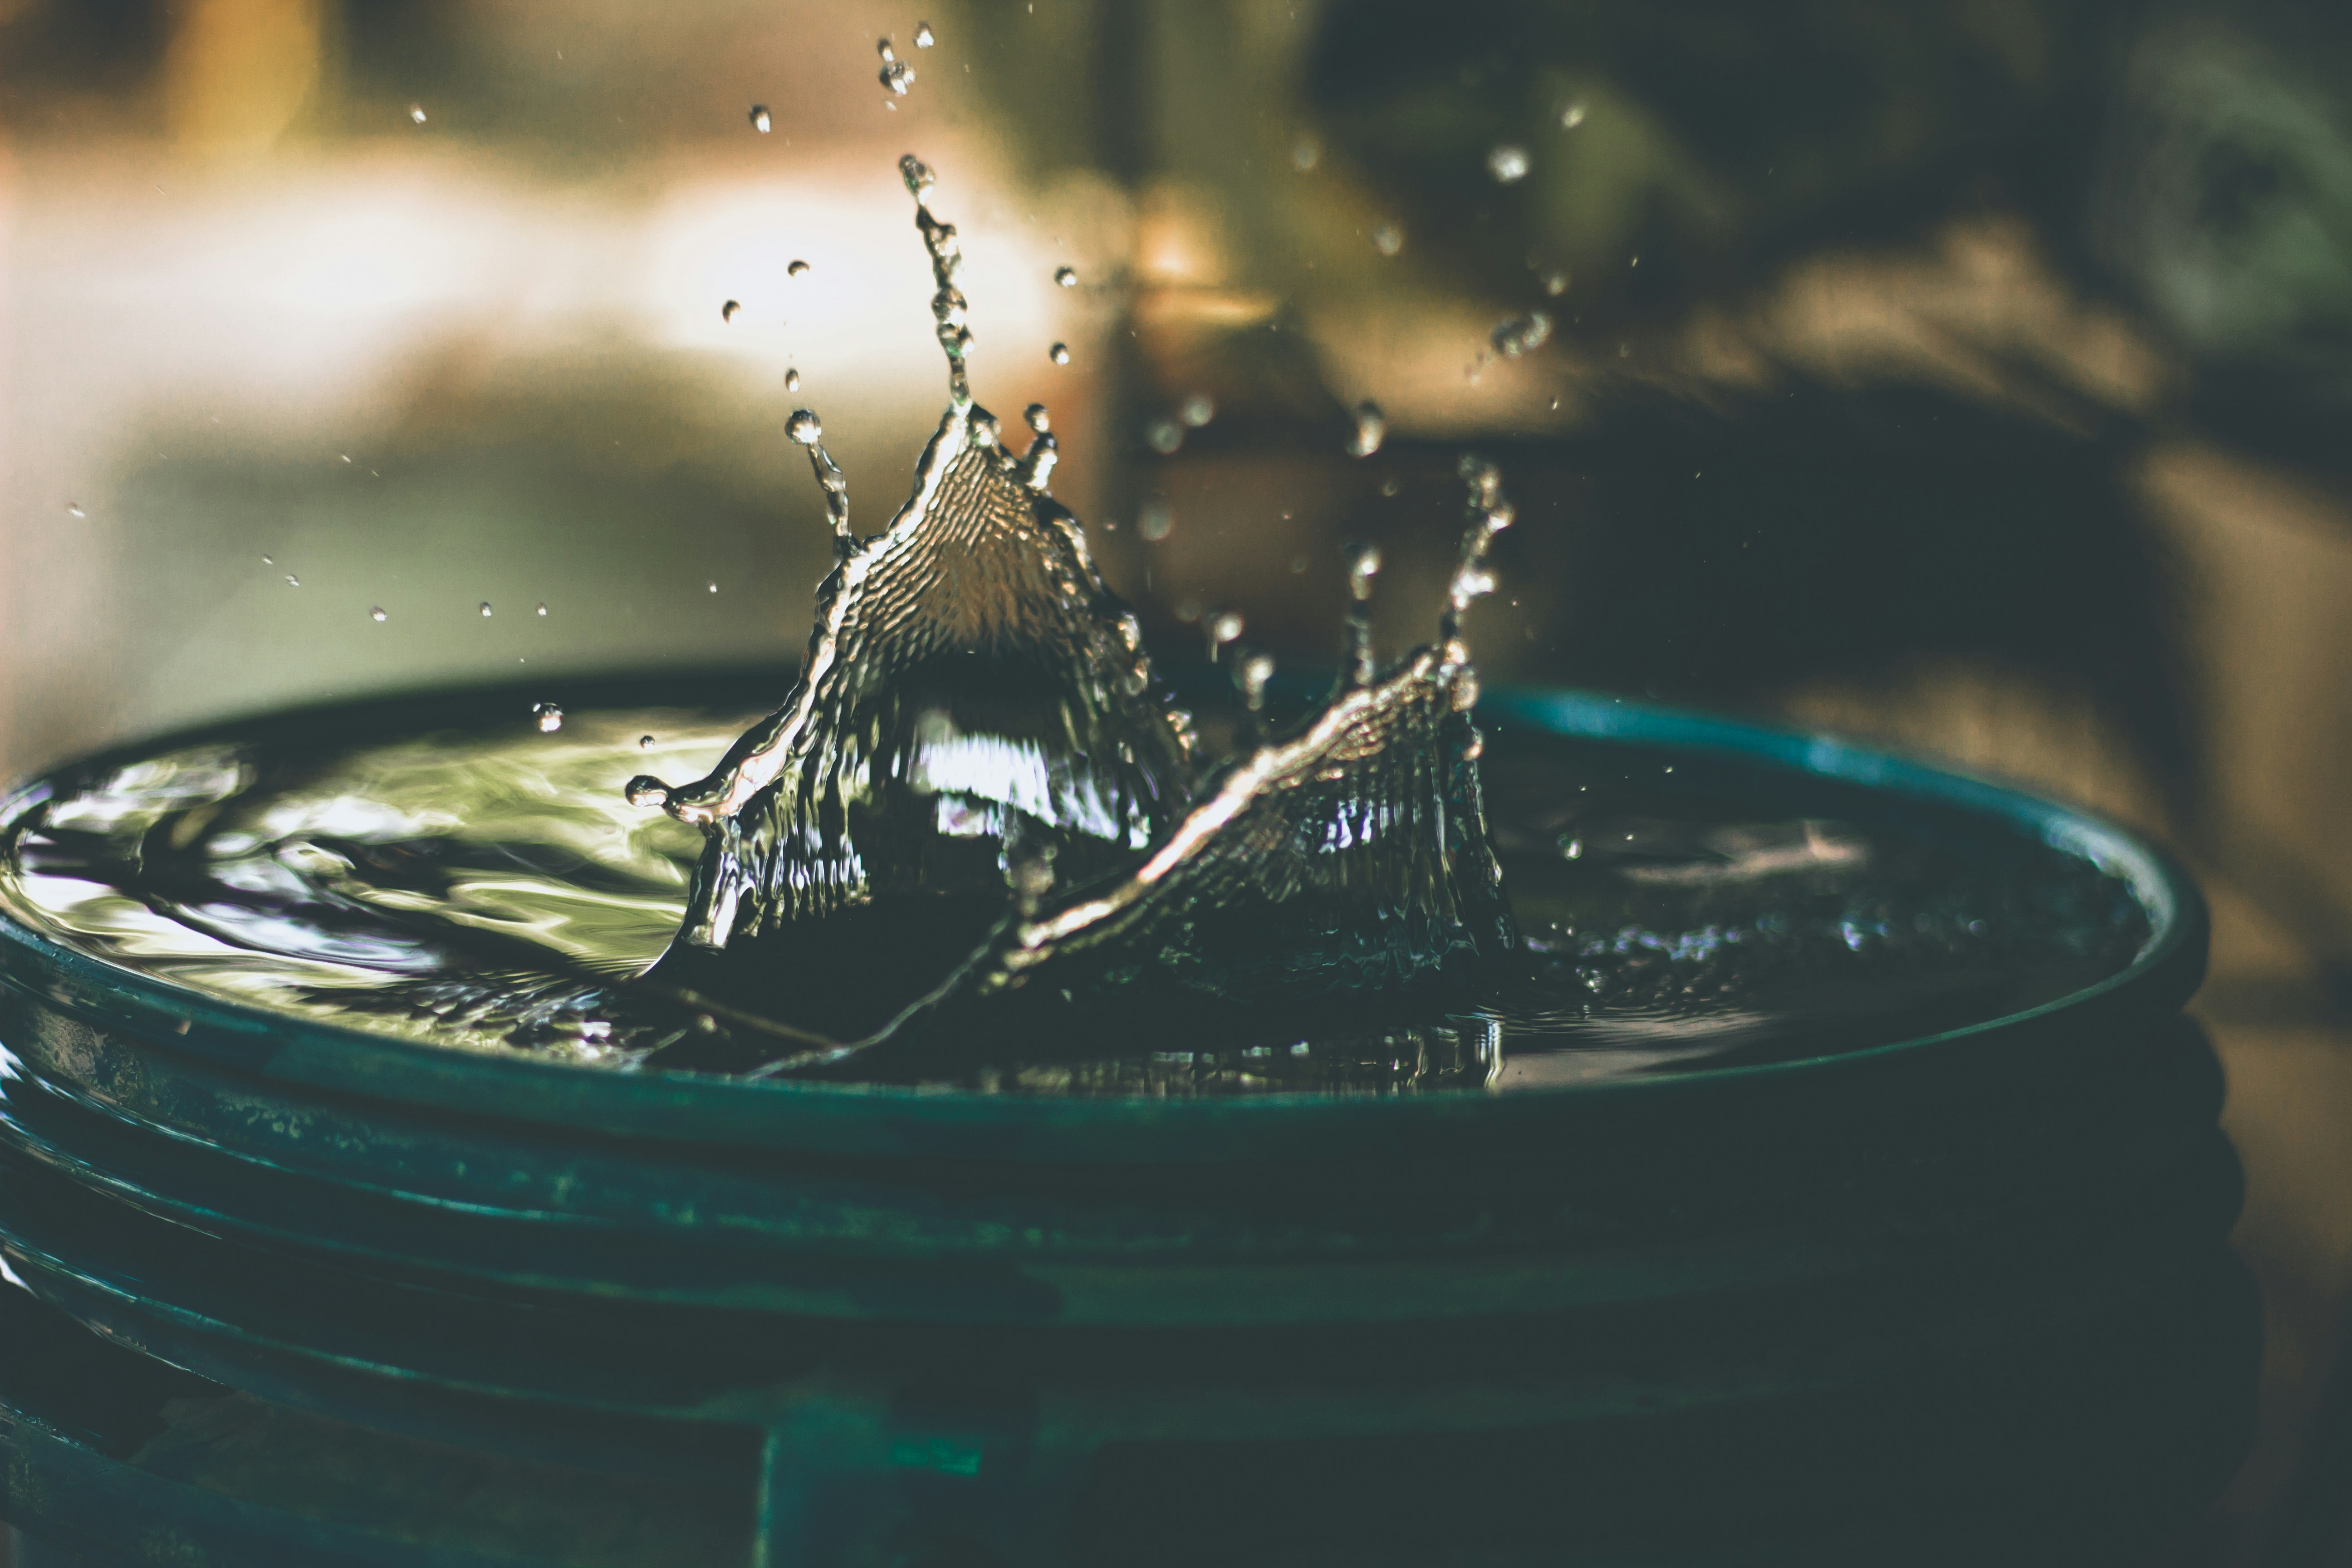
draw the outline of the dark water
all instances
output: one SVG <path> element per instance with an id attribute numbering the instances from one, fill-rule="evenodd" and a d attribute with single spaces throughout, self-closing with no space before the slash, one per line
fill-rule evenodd
<path id="1" fill-rule="evenodd" d="M 1027 1029 L 965 1042 L 958 1063 L 929 1076 L 999 1092 L 1176 1094 L 1512 1088 L 1852 1050 L 1979 1021 L 2060 997 L 2126 967 L 2150 935 L 2147 915 L 2122 881 L 2074 855 L 1985 819 L 1757 766 L 1505 730 L 1491 735 L 1483 762 L 1492 829 L 1524 948 L 1475 975 L 1476 1006 L 1432 1016 L 1394 997 L 1360 1014 L 1243 1017 L 1208 1037 L 1139 1016 L 1050 1038 Z M 285 724 L 59 781 L 7 825 L 0 898 L 9 916 L 74 948 L 205 995 L 436 1046 L 610 1068 L 746 1071 L 807 1047 L 789 997 L 765 1016 L 717 1005 L 643 975 L 678 931 L 701 838 L 690 826 L 625 803 L 623 782 L 654 766 L 690 773 L 724 752 L 755 710 L 577 707 L 547 733 L 522 702 L 481 713 L 470 724 L 393 734 L 363 723 Z M 870 983 L 849 964 L 837 984 Z"/>

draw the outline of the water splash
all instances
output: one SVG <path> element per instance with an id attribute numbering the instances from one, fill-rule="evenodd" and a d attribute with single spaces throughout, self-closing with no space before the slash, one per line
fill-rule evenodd
<path id="1" fill-rule="evenodd" d="M 801 678 L 782 706 L 739 739 L 709 776 L 682 786 L 640 775 L 625 795 L 700 829 L 706 838 L 679 934 L 647 979 L 845 1042 L 772 1061 L 774 1071 L 900 1073 L 971 1058 L 971 1027 L 1047 1031 L 1110 994 L 1158 994 L 1160 1022 L 1241 1017 L 1458 993 L 1471 961 L 1511 951 L 1517 937 L 1483 823 L 1464 610 L 1493 584 L 1486 551 L 1511 514 L 1491 464 L 1465 462 L 1472 514 L 1434 642 L 1382 670 L 1372 646 L 1368 605 L 1378 553 L 1354 552 L 1341 679 L 1322 709 L 1269 740 L 1263 719 L 1272 659 L 1238 649 L 1243 616 L 1222 609 L 1202 622 L 1212 659 L 1228 650 L 1246 715 L 1244 753 L 1204 776 L 1184 716 L 1158 693 L 1137 620 L 1101 584 L 1078 521 L 1048 494 L 1057 446 L 1044 405 L 1026 408 L 1027 451 L 1006 451 L 996 418 L 973 401 L 960 237 L 929 210 L 934 173 L 910 153 L 899 164 L 934 274 L 932 312 L 948 371 L 948 404 L 904 505 L 883 532 L 860 538 L 817 412 L 794 410 L 785 434 L 808 452 L 835 543 Z M 1214 405 L 1196 395 L 1166 431 L 1207 423 Z"/>
<path id="2" fill-rule="evenodd" d="M 819 415 L 801 408 L 786 420 L 786 436 L 807 450 L 833 531 L 837 564 L 819 590 L 816 619 L 800 681 L 779 710 L 741 737 L 708 778 L 676 787 L 647 776 L 632 782 L 628 795 L 702 829 L 708 839 L 679 939 L 656 968 L 656 978 L 765 1007 L 790 998 L 793 1016 L 849 1038 L 875 1028 L 910 999 L 884 982 L 847 987 L 839 977 L 888 968 L 927 985 L 977 947 L 1003 902 L 1009 842 L 1049 847 L 1072 875 L 1111 869 L 1172 829 L 1192 793 L 1193 763 L 1184 726 L 1156 695 L 1138 622 L 1099 580 L 1078 521 L 1048 493 L 1057 447 L 1041 407 L 1025 453 L 1006 450 L 997 418 L 972 400 L 960 237 L 927 206 L 933 173 L 911 154 L 899 166 L 934 272 L 933 318 L 949 372 L 948 406 L 918 466 L 912 495 L 885 531 L 861 539 L 853 530 L 846 477 L 825 449 Z"/>
<path id="3" fill-rule="evenodd" d="M 1378 552 L 1354 552 L 1343 670 L 1328 703 L 1298 727 L 1251 749 L 1211 781 L 1183 822 L 1131 870 L 1072 885 L 1048 851 L 1016 841 L 1007 852 L 1012 906 L 982 950 L 868 1040 L 781 1060 L 765 1071 L 866 1077 L 919 1076 L 964 1047 L 977 1017 L 1035 1043 L 1115 1008 L 1130 1040 L 1138 1034 L 1280 1029 L 1310 1016 L 1325 1028 L 1356 1012 L 1391 1016 L 1401 997 L 1417 996 L 1432 1009 L 1463 1001 L 1472 969 L 1517 950 L 1517 933 L 1487 834 L 1476 764 L 1484 742 L 1468 717 L 1478 689 L 1461 630 L 1463 610 L 1493 586 L 1487 548 L 1514 515 L 1491 463 L 1464 459 L 1470 514 L 1437 639 L 1381 671 L 1371 648 L 1367 605 Z M 1235 672 L 1255 721 L 1272 661 L 1247 658 Z M 1228 611 L 1210 619 L 1212 647 L 1237 638 L 1241 619 Z"/>

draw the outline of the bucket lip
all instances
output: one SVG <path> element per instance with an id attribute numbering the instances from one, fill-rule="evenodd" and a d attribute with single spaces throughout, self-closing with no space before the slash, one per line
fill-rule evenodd
<path id="1" fill-rule="evenodd" d="M 674 1070 L 632 1071 L 455 1050 L 238 1005 L 125 969 L 32 930 L 0 910 L 0 985 L 142 1044 L 207 1058 L 280 1085 L 541 1127 L 636 1138 L 796 1149 L 814 1153 L 1125 1163 L 1283 1157 L 1308 1152 L 1296 1141 L 1311 1130 L 1383 1138 L 1419 1127 L 1508 1121 L 1770 1089 L 1811 1090 L 1906 1064 L 1924 1064 L 2000 1037 L 2088 1033 L 2120 1016 L 2158 1017 L 2183 1006 L 2203 979 L 2210 932 L 2206 904 L 2188 872 L 2170 853 L 2099 816 L 1978 774 L 1920 762 L 1834 737 L 1567 689 L 1495 686 L 1481 698 L 1479 720 L 1498 727 L 1742 760 L 1959 809 L 1998 822 L 2123 879 L 2147 914 L 2152 932 L 2132 962 L 2116 973 L 2040 1005 L 1939 1032 L 1834 1054 L 1507 1090 L 1358 1097 L 1295 1092 L 1197 1099 L 994 1095 L 960 1089 L 733 1078 Z M 231 719 L 105 749 L 0 795 L 0 840 L 67 775 L 304 716 L 412 713 L 425 721 L 512 694 L 556 695 L 582 707 L 635 700 L 651 706 L 710 707 L 725 685 L 776 680 L 776 666 L 463 687 L 283 710 Z"/>

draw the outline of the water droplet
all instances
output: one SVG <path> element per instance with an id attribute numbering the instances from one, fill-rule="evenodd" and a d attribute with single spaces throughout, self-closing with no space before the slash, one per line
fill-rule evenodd
<path id="1" fill-rule="evenodd" d="M 1054 274 L 1054 281 L 1059 286 L 1066 289 L 1075 288 L 1079 279 L 1075 267 L 1065 265 L 1056 268 Z"/>
<path id="2" fill-rule="evenodd" d="M 758 133 L 766 134 L 772 132 L 772 125 L 771 114 L 766 105 L 754 104 L 750 110 L 750 122 Z"/>
<path id="3" fill-rule="evenodd" d="M 1049 410 L 1044 403 L 1033 403 L 1026 407 L 1024 414 L 1024 421 L 1033 431 L 1041 434 L 1048 432 L 1050 428 Z"/>
<path id="4" fill-rule="evenodd" d="M 709 593 L 712 595 L 719 593 L 719 584 L 714 580 L 708 583 L 707 587 Z"/>
<path id="5" fill-rule="evenodd" d="M 85 518 L 87 514 L 83 507 L 76 502 L 69 502 L 66 510 L 71 517 L 78 519 Z"/>
<path id="6" fill-rule="evenodd" d="M 902 155 L 898 165 L 904 184 L 910 194 L 919 201 L 936 185 L 935 172 L 913 154 Z"/>
<path id="7" fill-rule="evenodd" d="M 1641 258 L 1638 253 L 1631 256 L 1629 261 L 1629 268 L 1638 268 Z"/>
<path id="8" fill-rule="evenodd" d="M 1586 106 L 1578 102 L 1572 102 L 1565 107 L 1561 112 L 1560 122 L 1563 128 L 1574 129 L 1585 121 L 1587 114 Z"/>
<path id="9" fill-rule="evenodd" d="M 1067 365 L 1070 362 L 1070 353 L 1066 343 L 1057 342 L 1052 345 L 1049 351 L 1049 358 L 1055 365 Z"/>
<path id="10" fill-rule="evenodd" d="M 409 115 L 413 123 L 419 125 L 425 124 L 428 119 L 426 113 L 420 105 L 412 105 L 409 110 Z"/>
<path id="11" fill-rule="evenodd" d="M 722 321 L 730 322 L 740 311 L 740 302 L 731 299 L 725 301 L 721 309 Z"/>
<path id="12" fill-rule="evenodd" d="M 1213 659 L 1221 647 L 1238 639 L 1244 629 L 1244 618 L 1238 611 L 1224 610 L 1208 617 L 1204 624 L 1204 632 L 1209 643 Z"/>
<path id="13" fill-rule="evenodd" d="M 1382 557 L 1378 546 L 1370 544 L 1360 544 L 1351 548 L 1347 563 L 1348 584 L 1351 599 L 1360 603 L 1369 601 L 1373 581 L 1381 568 Z"/>
<path id="14" fill-rule="evenodd" d="M 482 617 L 487 618 L 490 617 L 493 613 L 491 603 L 484 601 L 479 604 L 479 613 Z"/>
<path id="15" fill-rule="evenodd" d="M 381 606 L 372 607 L 369 613 L 372 620 L 378 623 L 385 622 L 388 618 L 387 612 Z"/>
<path id="16" fill-rule="evenodd" d="M 784 382 L 785 388 L 788 393 L 796 393 L 801 389 L 802 378 L 796 368 L 788 368 Z"/>
<path id="17" fill-rule="evenodd" d="M 1526 147 L 1507 143 L 1498 145 L 1491 150 L 1486 160 L 1487 170 L 1497 183 L 1507 184 L 1517 183 L 1527 175 L 1530 168 L 1529 155 Z"/>
<path id="18" fill-rule="evenodd" d="M 1163 418 L 1150 422 L 1145 429 L 1145 441 L 1153 450 L 1162 455 L 1171 455 L 1181 448 L 1183 441 L 1183 427 L 1172 420 Z"/>
<path id="19" fill-rule="evenodd" d="M 788 418 L 786 431 L 788 437 L 796 444 L 812 447 L 823 439 L 822 423 L 817 416 L 813 410 L 800 409 L 793 413 Z"/>
<path id="20" fill-rule="evenodd" d="M 1172 510 L 1164 500 L 1153 499 L 1144 502 L 1138 512 L 1137 533 L 1145 540 L 1155 542 L 1167 538 L 1172 526 Z"/>
<path id="21" fill-rule="evenodd" d="M 1401 485 L 1395 478 L 1391 477 L 1383 480 L 1380 487 L 1380 494 L 1386 498 L 1393 498 L 1401 492 Z"/>
<path id="22" fill-rule="evenodd" d="M 638 748 L 642 751 L 649 751 L 656 746 L 656 737 L 649 733 L 640 736 L 637 742 Z"/>
<path id="23" fill-rule="evenodd" d="M 1312 172 L 1319 163 L 1322 150 L 1318 141 L 1312 136 L 1302 136 L 1292 145 L 1291 159 L 1295 169 L 1302 173 Z"/>
<path id="24" fill-rule="evenodd" d="M 639 807 L 664 805 L 668 801 L 669 790 L 659 779 L 647 775 L 639 775 L 631 779 L 625 790 L 625 797 L 629 805 Z"/>
<path id="25" fill-rule="evenodd" d="M 1564 293 L 1570 285 L 1571 274 L 1563 268 L 1547 273 L 1543 279 L 1543 286 L 1547 296 L 1557 297 Z"/>
<path id="26" fill-rule="evenodd" d="M 262 563 L 266 565 L 275 565 L 274 556 L 266 554 L 261 557 Z"/>
<path id="27" fill-rule="evenodd" d="M 1581 858 L 1584 852 L 1584 847 L 1580 838 L 1572 837 L 1566 839 L 1562 846 L 1562 853 L 1565 858 L 1572 860 Z"/>
<path id="28" fill-rule="evenodd" d="M 915 79 L 915 73 L 911 67 L 898 59 L 888 39 L 885 38 L 878 43 L 877 49 L 884 63 L 878 74 L 878 80 L 894 96 L 905 96 Z"/>
<path id="29" fill-rule="evenodd" d="M 1490 337 L 1496 351 L 1507 358 L 1516 358 L 1538 347 L 1548 340 L 1552 331 L 1551 318 L 1543 311 L 1532 311 L 1524 316 L 1512 318 L 1496 326 Z"/>
<path id="30" fill-rule="evenodd" d="M 541 618 L 547 616 L 549 613 L 547 605 L 543 602 L 538 604 L 535 607 L 535 614 Z"/>
<path id="31" fill-rule="evenodd" d="M 1215 403 L 1207 395 L 1196 394 L 1186 399 L 1180 411 L 1180 417 L 1185 426 L 1194 428 L 1204 427 L 1215 416 Z"/>
<path id="32" fill-rule="evenodd" d="M 289 574 L 285 576 L 286 584 L 290 588 L 299 588 L 300 584 L 299 579 L 296 575 Z"/>
<path id="33" fill-rule="evenodd" d="M 787 269 L 788 277 L 795 279 L 807 275 L 810 270 L 810 265 L 806 260 L 796 258 L 789 262 Z"/>
<path id="34" fill-rule="evenodd" d="M 1196 623 L 1201 617 L 1202 607 L 1198 599 L 1189 596 L 1180 601 L 1174 607 L 1173 614 L 1180 623 L 1189 625 Z"/>
<path id="35" fill-rule="evenodd" d="M 1401 226 L 1393 223 L 1385 223 L 1374 227 L 1371 236 L 1372 244 L 1380 255 L 1386 257 L 1394 257 L 1400 253 L 1404 244 L 1404 235 Z"/>
<path id="36" fill-rule="evenodd" d="M 928 22 L 919 22 L 913 35 L 913 41 L 916 47 L 928 49 L 934 47 L 935 41 L 933 31 Z"/>
<path id="37" fill-rule="evenodd" d="M 534 705 L 532 711 L 540 730 L 543 732 L 555 732 L 561 729 L 564 715 L 560 706 L 554 703 L 542 701 Z"/>
<path id="38" fill-rule="evenodd" d="M 1385 438 L 1386 426 L 1384 414 L 1376 403 L 1367 400 L 1359 404 L 1353 412 L 1356 428 L 1346 447 L 1349 454 L 1360 458 L 1370 457 L 1379 451 Z"/>

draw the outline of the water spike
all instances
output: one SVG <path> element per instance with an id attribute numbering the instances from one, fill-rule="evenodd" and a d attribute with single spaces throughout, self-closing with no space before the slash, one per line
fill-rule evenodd
<path id="1" fill-rule="evenodd" d="M 1347 581 L 1349 601 L 1343 629 L 1339 669 L 1334 695 L 1370 686 L 1376 675 L 1370 603 L 1374 581 L 1382 561 L 1377 545 L 1359 542 L 1347 548 Z"/>
<path id="2" fill-rule="evenodd" d="M 835 535 L 836 558 L 845 557 L 855 543 L 850 529 L 845 475 L 824 449 L 821 421 L 813 410 L 796 410 L 786 422 L 789 439 L 808 448 L 814 473 L 824 495 L 827 515 Z"/>
<path id="3" fill-rule="evenodd" d="M 911 153 L 901 157 L 899 166 L 903 183 L 917 203 L 916 222 L 931 261 L 936 290 L 932 303 L 938 338 L 950 364 L 950 400 L 958 409 L 969 407 L 971 400 L 966 361 L 972 339 L 967 323 L 968 303 L 959 286 L 962 258 L 956 227 L 934 218 L 924 199 L 936 184 L 935 173 Z"/>
<path id="4" fill-rule="evenodd" d="M 1467 490 L 1467 518 L 1455 570 L 1448 589 L 1446 606 L 1440 618 L 1440 647 L 1449 665 L 1465 666 L 1468 653 L 1461 639 L 1461 620 L 1471 602 L 1493 591 L 1496 583 L 1486 558 L 1493 538 L 1515 521 L 1515 509 L 1503 492 L 1500 470 L 1491 461 L 1465 453 L 1457 467 Z M 1469 689 L 1475 701 L 1475 681 Z"/>

